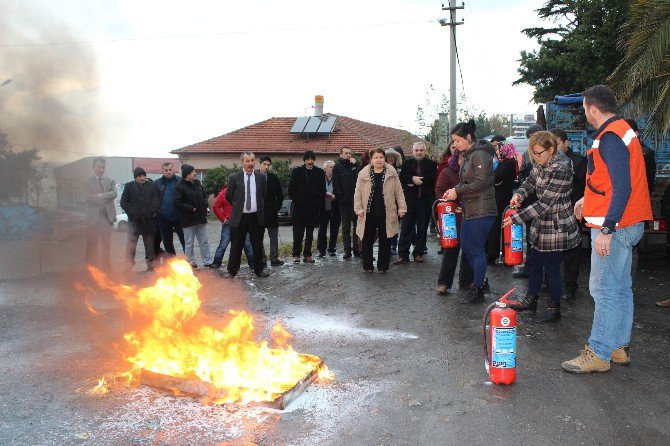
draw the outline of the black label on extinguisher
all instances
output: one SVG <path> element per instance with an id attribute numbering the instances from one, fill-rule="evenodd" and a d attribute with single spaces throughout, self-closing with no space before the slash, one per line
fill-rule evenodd
<path id="1" fill-rule="evenodd" d="M 516 327 L 510 327 L 504 328 L 502 327 L 493 327 L 492 330 L 491 350 L 492 348 L 491 363 L 492 367 L 501 368 L 514 368 L 516 365 L 515 356 L 516 358 Z"/>

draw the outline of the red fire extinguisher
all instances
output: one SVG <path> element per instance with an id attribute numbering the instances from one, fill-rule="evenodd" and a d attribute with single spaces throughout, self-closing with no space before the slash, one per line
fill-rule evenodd
<path id="1" fill-rule="evenodd" d="M 504 295 L 497 301 L 490 304 L 484 315 L 482 326 L 482 336 L 485 359 L 485 366 L 492 383 L 499 385 L 512 385 L 516 380 L 516 312 L 513 308 L 514 302 L 506 300 L 517 288 L 513 288 Z M 490 329 L 487 337 L 487 320 L 490 314 Z"/>
<path id="2" fill-rule="evenodd" d="M 459 245 L 457 229 L 456 210 L 456 203 L 453 201 L 448 201 L 438 200 L 434 203 L 433 207 L 435 211 L 433 215 L 437 215 L 437 222 L 439 230 L 441 247 L 444 248 L 454 248 Z"/>
<path id="3" fill-rule="evenodd" d="M 504 230 L 501 238 L 503 247 L 501 250 L 501 255 L 504 255 L 504 263 L 510 266 L 522 264 L 524 260 L 523 257 L 523 237 L 524 229 L 523 224 L 513 224 L 502 229 Z M 518 212 L 517 210 L 508 206 L 505 209 L 503 213 L 503 220 Z"/>

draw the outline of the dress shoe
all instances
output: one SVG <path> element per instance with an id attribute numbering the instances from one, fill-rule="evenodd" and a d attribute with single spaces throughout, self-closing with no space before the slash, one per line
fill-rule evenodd
<path id="1" fill-rule="evenodd" d="M 353 257 L 352 256 L 351 252 L 345 252 L 344 256 L 343 257 L 344 260 L 349 260 Z"/>
<path id="2" fill-rule="evenodd" d="M 446 295 L 448 292 L 448 287 L 445 285 L 438 285 L 437 288 L 437 293 L 440 295 Z"/>
<path id="3" fill-rule="evenodd" d="M 664 308 L 670 308 L 670 299 L 666 299 L 666 300 L 659 301 L 655 303 L 656 306 Z"/>
<path id="4" fill-rule="evenodd" d="M 354 257 L 356 258 L 360 258 L 360 252 L 354 251 L 353 254 Z"/>
<path id="5" fill-rule="evenodd" d="M 235 279 L 236 275 L 228 272 L 229 273 L 224 274 L 223 277 L 225 279 L 231 279 L 229 280 Z"/>
<path id="6" fill-rule="evenodd" d="M 270 262 L 271 266 L 280 266 L 284 265 L 285 262 L 281 260 L 273 260 Z"/>
<path id="7" fill-rule="evenodd" d="M 383 269 L 379 269 L 378 272 L 380 274 L 386 274 L 387 270 Z"/>
<path id="8" fill-rule="evenodd" d="M 375 271 L 372 269 L 364 269 L 364 272 L 368 273 L 372 273 Z"/>
<path id="9" fill-rule="evenodd" d="M 394 261 L 393 264 L 396 265 L 403 265 L 409 263 L 409 260 L 402 257 L 400 257 Z"/>
<path id="10" fill-rule="evenodd" d="M 304 257 L 303 260 L 304 263 L 315 263 L 314 259 L 310 256 L 306 257 Z"/>
<path id="11" fill-rule="evenodd" d="M 270 273 L 264 270 L 259 273 L 255 275 L 259 278 L 265 278 L 270 276 Z"/>
<path id="12" fill-rule="evenodd" d="M 334 251 L 330 251 L 332 252 L 329 252 L 329 256 L 334 257 L 338 254 Z"/>
<path id="13" fill-rule="evenodd" d="M 221 265 L 219 263 L 218 265 L 214 263 L 209 263 L 211 264 L 205 264 L 204 267 L 207 268 L 216 269 L 220 268 Z"/>
<path id="14" fill-rule="evenodd" d="M 422 263 L 424 262 L 423 255 L 417 255 L 415 256 L 414 257 L 414 261 L 417 263 Z"/>
<path id="15" fill-rule="evenodd" d="M 325 257 L 325 252 L 319 252 L 318 257 L 318 258 L 322 258 Z"/>

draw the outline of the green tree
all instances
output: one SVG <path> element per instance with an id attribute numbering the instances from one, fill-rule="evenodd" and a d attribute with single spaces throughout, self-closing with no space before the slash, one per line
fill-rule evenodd
<path id="1" fill-rule="evenodd" d="M 537 10 L 540 19 L 552 21 L 555 26 L 547 28 L 528 28 L 521 31 L 526 35 L 537 40 L 541 46 L 538 51 L 522 51 L 518 72 L 521 76 L 513 85 L 526 83 L 536 88 L 532 99 L 539 103 L 551 101 L 557 95 L 582 91 L 591 86 L 604 83 L 609 75 L 619 64 L 623 55 L 617 48 L 614 41 L 627 17 L 631 1 L 624 0 L 548 0 L 543 7 Z M 644 22 L 639 26 L 647 26 Z"/>
<path id="2" fill-rule="evenodd" d="M 272 167 L 272 171 L 279 177 L 279 181 L 281 185 L 284 196 L 288 196 L 288 186 L 290 178 L 291 172 L 291 166 L 292 160 L 287 159 L 285 160 L 281 160 L 273 161 Z"/>
<path id="3" fill-rule="evenodd" d="M 624 59 L 608 79 L 622 102 L 631 102 L 638 113 L 645 113 L 649 114 L 645 134 L 658 136 L 670 130 L 670 0 L 634 0 L 628 19 L 621 29 L 618 45 Z"/>
<path id="4" fill-rule="evenodd" d="M 0 202 L 8 202 L 13 200 L 17 200 L 27 203 L 31 192 L 38 195 L 41 190 L 40 184 L 44 170 L 36 168 L 35 164 L 40 158 L 38 154 L 38 149 L 32 149 L 19 152 L 14 152 L 12 147 L 4 133 L 0 132 Z M 35 189 L 39 187 L 39 192 Z"/>
<path id="5" fill-rule="evenodd" d="M 234 162 L 232 168 L 224 165 L 211 169 L 207 173 L 203 182 L 203 186 L 208 193 L 216 195 L 220 192 L 224 184 L 227 184 L 229 176 L 240 171 L 241 167 Z"/>

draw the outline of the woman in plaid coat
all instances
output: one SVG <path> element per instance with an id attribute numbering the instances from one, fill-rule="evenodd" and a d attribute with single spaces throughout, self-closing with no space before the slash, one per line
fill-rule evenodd
<path id="1" fill-rule="evenodd" d="M 515 193 L 510 201 L 511 206 L 518 207 L 530 193 L 535 192 L 538 198 L 536 202 L 503 221 L 503 228 L 512 224 L 521 224 L 526 221 L 531 221 L 529 262 L 530 266 L 528 292 L 518 310 L 535 310 L 544 275 L 546 274 L 550 292 L 550 301 L 546 312 L 540 316 L 539 321 L 543 323 L 560 319 L 560 302 L 563 292 L 563 283 L 560 272 L 563 252 L 576 246 L 582 241 L 578 223 L 575 217 L 570 197 L 573 179 L 573 170 L 571 160 L 557 149 L 557 140 L 552 133 L 545 131 L 534 133 L 529 142 L 529 154 L 533 167 L 529 176 Z"/>

